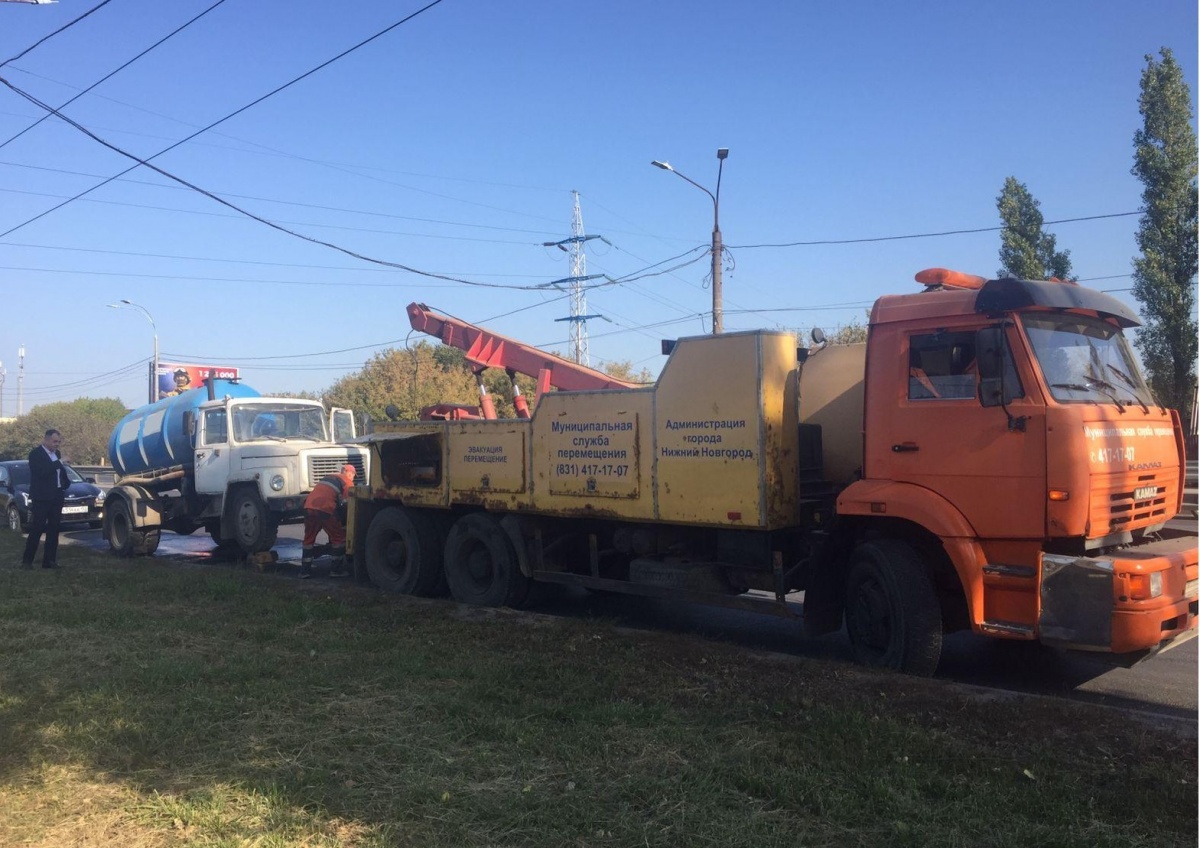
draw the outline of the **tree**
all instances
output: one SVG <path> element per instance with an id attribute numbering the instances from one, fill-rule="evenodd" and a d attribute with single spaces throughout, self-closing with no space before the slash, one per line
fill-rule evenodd
<path id="1" fill-rule="evenodd" d="M 861 323 L 855 317 L 849 324 L 841 326 L 827 341 L 832 345 L 845 345 L 866 343 L 868 335 L 868 327 Z"/>
<path id="2" fill-rule="evenodd" d="M 1043 232 L 1043 217 L 1040 211 L 1040 204 L 1030 193 L 1025 184 L 1010 176 L 1006 180 L 996 203 L 1004 226 L 1001 237 L 1002 242 L 999 254 L 1001 265 L 998 275 L 1034 280 L 1053 278 L 1071 280 L 1070 251 L 1056 251 L 1056 236 Z"/>
<path id="3" fill-rule="evenodd" d="M 600 370 L 609 376 L 622 381 L 645 384 L 651 384 L 655 382 L 655 376 L 645 367 L 635 373 L 633 363 L 628 360 L 611 360 L 605 362 Z"/>
<path id="4" fill-rule="evenodd" d="M 1133 173 L 1143 184 L 1143 212 L 1136 238 L 1143 255 L 1133 258 L 1134 276 L 1133 296 L 1140 302 L 1145 323 L 1135 339 L 1158 401 L 1173 409 L 1189 410 L 1196 377 L 1197 323 L 1194 317 L 1197 267 L 1197 138 L 1192 126 L 1191 93 L 1169 48 L 1162 48 L 1162 62 L 1147 54 L 1138 107 L 1145 123 L 1134 136 L 1135 151 Z"/>
<path id="5" fill-rule="evenodd" d="M 376 419 L 386 419 L 386 407 L 391 405 L 399 409 L 401 419 L 416 420 L 422 407 L 440 403 L 478 404 L 478 393 L 473 376 L 463 360 L 445 352 L 452 349 L 422 341 L 407 349 L 390 349 L 376 353 L 358 373 L 344 377 L 322 394 L 328 405 L 349 408 L 358 413 L 365 413 Z"/>
<path id="6" fill-rule="evenodd" d="M 848 324 L 840 325 L 833 333 L 826 333 L 820 328 L 822 333 L 825 337 L 825 343 L 829 345 L 848 345 L 866 343 L 868 335 L 868 326 L 855 317 Z M 812 336 L 819 328 L 814 328 L 808 331 L 800 329 L 793 330 L 798 341 L 802 344 Z M 870 309 L 864 311 L 864 317 L 869 323 Z"/>
<path id="7" fill-rule="evenodd" d="M 0 425 L 0 459 L 24 459 L 32 448 L 41 442 L 47 429 L 58 429 L 63 435 L 62 456 L 71 463 L 83 465 L 107 464 L 108 441 L 115 426 L 127 412 L 122 402 L 112 398 L 97 399 L 83 398 L 73 401 L 48 404 L 35 407 L 27 414 L 12 421 Z"/>
<path id="8" fill-rule="evenodd" d="M 422 408 L 438 404 L 479 405 L 479 395 L 476 377 L 462 350 L 449 346 L 422 341 L 406 350 L 391 349 L 378 353 L 358 373 L 345 376 L 322 394 L 327 405 L 348 408 L 376 419 L 385 418 L 388 405 L 395 406 L 402 420 L 416 420 Z M 483 373 L 484 383 L 500 418 L 515 417 L 510 379 L 503 369 L 491 368 Z M 646 368 L 635 374 L 631 362 L 611 362 L 604 370 L 615 378 L 652 384 L 654 378 Z M 518 373 L 516 378 L 522 393 L 532 407 L 536 388 L 536 378 Z"/>

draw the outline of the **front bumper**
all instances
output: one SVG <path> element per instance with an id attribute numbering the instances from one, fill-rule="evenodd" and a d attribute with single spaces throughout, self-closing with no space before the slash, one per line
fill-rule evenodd
<path id="1" fill-rule="evenodd" d="M 1041 559 L 1041 585 L 1039 637 L 1045 643 L 1072 649 L 1127 654 L 1158 652 L 1190 637 L 1197 628 L 1197 598 L 1198 556 L 1196 535 L 1187 534 L 1125 549 L 1105 557 L 1075 557 L 1044 554 Z M 1137 590 L 1137 580 L 1157 574 L 1162 592 L 1152 598 Z"/>
<path id="2" fill-rule="evenodd" d="M 292 495 L 290 496 L 275 496 L 267 499 L 267 507 L 273 518 L 279 524 L 290 524 L 302 522 L 304 518 L 303 504 L 305 499 L 303 495 L 299 496 Z"/>

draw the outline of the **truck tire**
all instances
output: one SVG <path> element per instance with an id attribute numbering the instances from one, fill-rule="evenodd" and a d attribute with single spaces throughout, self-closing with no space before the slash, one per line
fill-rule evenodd
<path id="1" fill-rule="evenodd" d="M 485 606 L 520 606 L 528 595 L 529 579 L 521 573 L 512 543 L 496 519 L 488 513 L 471 513 L 460 518 L 452 527 L 447 537 L 444 558 L 446 577 L 452 597 L 463 603 Z"/>
<path id="2" fill-rule="evenodd" d="M 253 489 L 245 487 L 236 491 L 231 504 L 231 516 L 233 520 L 234 540 L 243 552 L 249 554 L 269 551 L 277 540 L 278 526 L 272 519 L 266 507 Z"/>
<path id="3" fill-rule="evenodd" d="M 27 530 L 27 526 L 26 522 L 22 520 L 21 515 L 16 505 L 10 504 L 7 510 L 7 524 L 11 531 L 18 533 L 22 533 Z"/>
<path id="4" fill-rule="evenodd" d="M 931 676 L 937 668 L 942 646 L 942 623 L 940 607 L 931 580 L 916 551 L 905 542 L 884 539 L 861 544 L 853 552 L 847 577 L 845 617 L 847 630 L 856 659 L 864 664 L 889 668 L 920 676 Z"/>
<path id="5" fill-rule="evenodd" d="M 444 532 L 436 518 L 422 512 L 401 507 L 392 507 L 381 510 L 371 521 L 366 534 L 364 555 L 366 570 L 372 582 L 381 590 L 402 594 L 428 597 L 446 594 L 447 586 L 443 563 Z"/>
<path id="6" fill-rule="evenodd" d="M 120 557 L 132 557 L 152 554 L 158 547 L 160 536 L 159 528 L 135 528 L 128 502 L 119 498 L 106 505 L 104 523 L 104 533 L 113 552 Z"/>

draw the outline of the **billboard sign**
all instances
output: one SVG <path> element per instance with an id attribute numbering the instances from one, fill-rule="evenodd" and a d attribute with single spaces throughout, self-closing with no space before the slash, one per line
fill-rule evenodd
<path id="1" fill-rule="evenodd" d="M 163 362 L 159 361 L 155 377 L 153 401 L 179 394 L 190 389 L 204 387 L 204 381 L 210 377 L 216 379 L 239 380 L 239 369 L 235 367 L 218 366 Z"/>

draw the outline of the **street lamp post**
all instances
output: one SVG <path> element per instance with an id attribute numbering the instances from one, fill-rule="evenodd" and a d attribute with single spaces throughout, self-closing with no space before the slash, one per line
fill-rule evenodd
<path id="1" fill-rule="evenodd" d="M 159 358 L 159 344 L 156 325 L 150 313 L 143 307 L 127 299 L 123 299 L 117 303 L 107 304 L 109 308 L 118 308 L 128 307 L 137 309 L 146 317 L 152 327 L 154 348 L 153 349 L 153 357 L 150 368 L 148 391 L 149 402 L 153 403 L 156 399 L 156 394 Z"/>
<path id="2" fill-rule="evenodd" d="M 718 148 L 717 153 L 719 164 L 715 194 L 672 167 L 668 162 L 654 160 L 651 164 L 658 168 L 672 172 L 694 186 L 705 192 L 713 202 L 714 212 L 714 222 L 712 235 L 711 264 L 713 304 L 712 309 L 712 334 L 721 334 L 723 329 L 722 280 L 721 274 L 723 245 L 719 224 L 719 197 L 723 163 L 729 152 L 727 148 Z"/>

